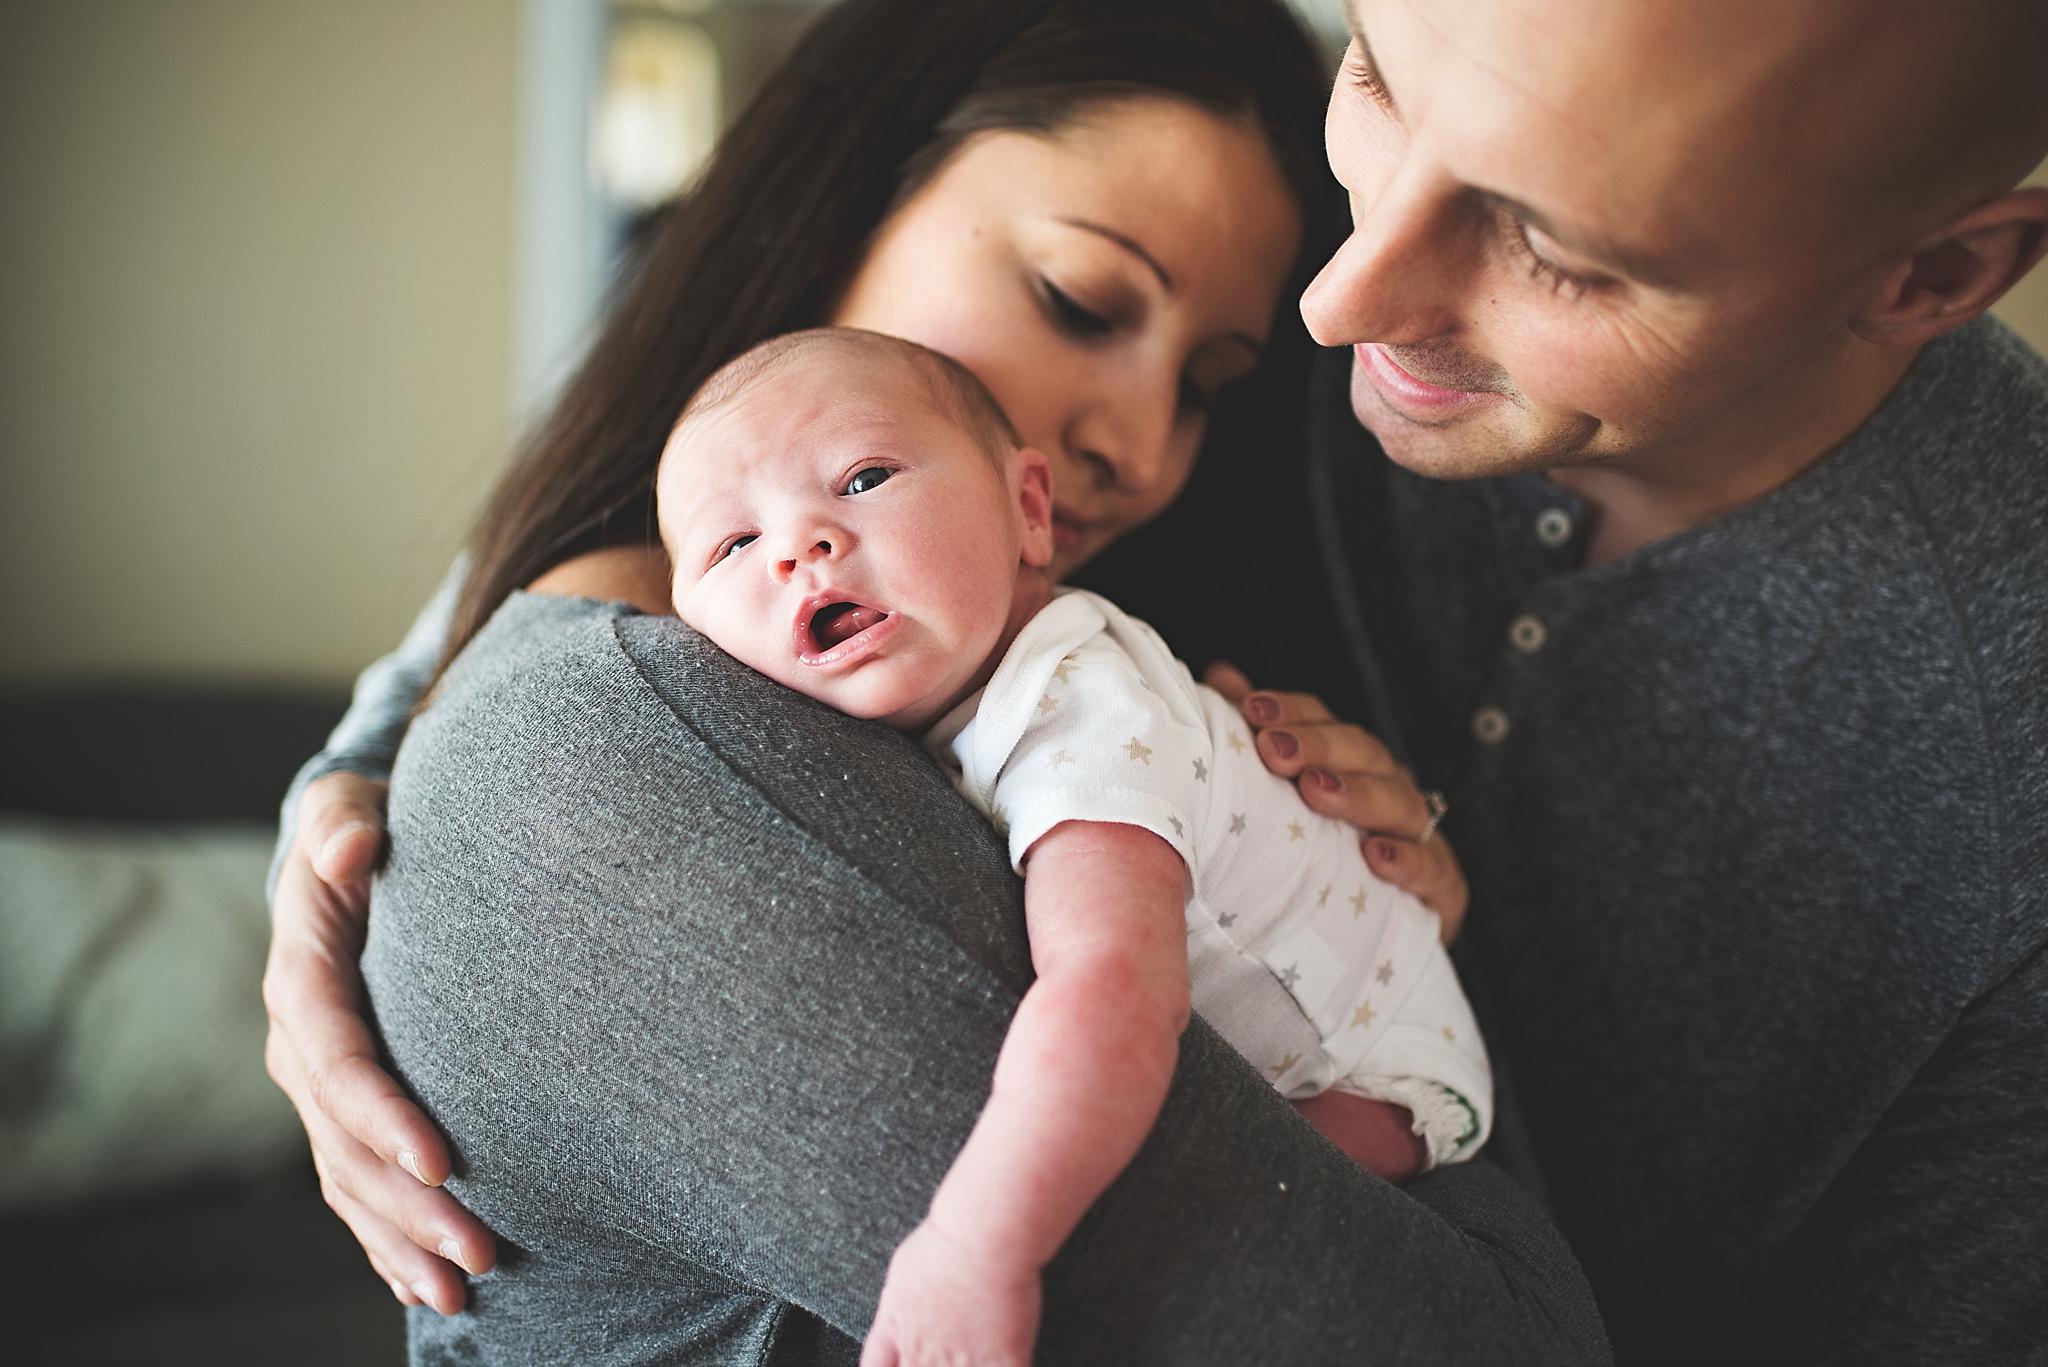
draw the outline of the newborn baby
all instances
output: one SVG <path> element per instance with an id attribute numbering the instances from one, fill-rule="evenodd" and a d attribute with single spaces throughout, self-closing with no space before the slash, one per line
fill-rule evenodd
<path id="1" fill-rule="evenodd" d="M 1022 1000 L 998 1061 L 989 1103 L 918 1226 L 894 1255 L 864 1361 L 1026 1360 L 1038 1320 L 1039 1271 L 1139 1147 L 1163 1102 L 1191 1004 L 1290 1099 L 1336 1089 L 1397 1112 L 1433 1164 L 1469 1157 L 1490 1129 L 1493 1087 L 1485 1050 L 1427 908 L 1370 874 L 1353 829 L 1311 812 L 1290 783 L 1266 772 L 1234 707 L 1192 677 L 1152 630 L 1093 593 L 1052 588 L 1050 467 L 1018 437 L 988 392 L 958 363 L 904 341 L 843 329 L 776 338 L 727 364 L 689 403 L 668 439 L 657 481 L 659 528 L 674 563 L 673 601 L 684 621 L 745 664 L 838 710 L 916 733 L 1005 837 L 1024 882 L 1035 983 Z M 1413 1172 L 1412 1149 L 1365 1163 L 1393 1181 Z"/>

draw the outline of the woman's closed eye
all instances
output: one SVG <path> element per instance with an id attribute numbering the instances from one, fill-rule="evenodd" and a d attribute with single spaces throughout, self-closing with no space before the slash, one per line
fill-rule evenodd
<path id="1" fill-rule="evenodd" d="M 1040 296 L 1048 313 L 1059 328 L 1070 335 L 1082 339 L 1093 339 L 1106 336 L 1114 331 L 1115 325 L 1110 319 L 1082 305 L 1048 278 L 1040 277 L 1038 283 Z"/>

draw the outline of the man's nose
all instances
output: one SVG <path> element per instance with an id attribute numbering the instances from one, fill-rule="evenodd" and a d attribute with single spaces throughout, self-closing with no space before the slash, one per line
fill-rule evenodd
<path id="1" fill-rule="evenodd" d="M 1456 332 L 1470 263 L 1463 258 L 1460 245 L 1465 234 L 1451 220 L 1442 188 L 1431 181 L 1426 172 L 1403 165 L 1369 206 L 1359 213 L 1352 233 L 1306 289 L 1301 299 L 1301 314 L 1311 336 L 1323 347 L 1367 342 L 1414 346 Z"/>

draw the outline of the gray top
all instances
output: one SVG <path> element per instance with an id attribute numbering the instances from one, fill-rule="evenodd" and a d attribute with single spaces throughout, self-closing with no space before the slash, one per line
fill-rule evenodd
<path id="1" fill-rule="evenodd" d="M 392 862 L 378 885 L 364 967 L 393 1065 L 454 1142 L 458 1175 L 450 1187 L 503 1237 L 504 1258 L 459 1319 L 413 1312 L 413 1356 L 421 1362 L 852 1363 L 894 1246 L 918 1219 L 984 1103 L 995 1058 L 1030 970 L 1020 891 L 1000 840 L 910 739 L 796 696 L 728 659 L 675 620 L 597 604 L 516 594 L 463 654 L 407 737 L 391 781 Z M 1484 1157 L 1393 1189 L 1316 1136 L 1246 1063 L 1197 1022 L 1156 1130 L 1049 1269 L 1040 1361 L 1077 1364 L 1596 1363 L 1607 1355 L 1590 1297 L 1557 1233 Z"/>
<path id="2" fill-rule="evenodd" d="M 1837 453 L 1760 503 L 1609 565 L 1578 570 L 1580 504 L 1539 477 L 1454 486 L 1415 477 L 1383 460 L 1353 422 L 1333 376 L 1317 452 L 1321 533 L 1360 696 L 1426 782 L 1444 787 L 1476 897 L 1462 959 L 1500 1070 L 1514 1082 L 1556 1214 L 1593 1283 L 1619 1356 L 1636 1361 L 2042 1362 L 2048 1351 L 2048 665 L 2048 365 L 1988 319 L 1932 344 L 1882 410 Z"/>

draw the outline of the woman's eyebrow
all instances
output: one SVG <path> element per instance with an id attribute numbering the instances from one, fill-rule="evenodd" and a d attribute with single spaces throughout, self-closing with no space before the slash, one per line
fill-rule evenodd
<path id="1" fill-rule="evenodd" d="M 1084 219 L 1067 217 L 1056 220 L 1063 224 L 1096 234 L 1120 247 L 1144 263 L 1158 279 L 1166 292 L 1174 293 L 1175 285 L 1171 275 L 1140 243 L 1115 229 Z"/>

